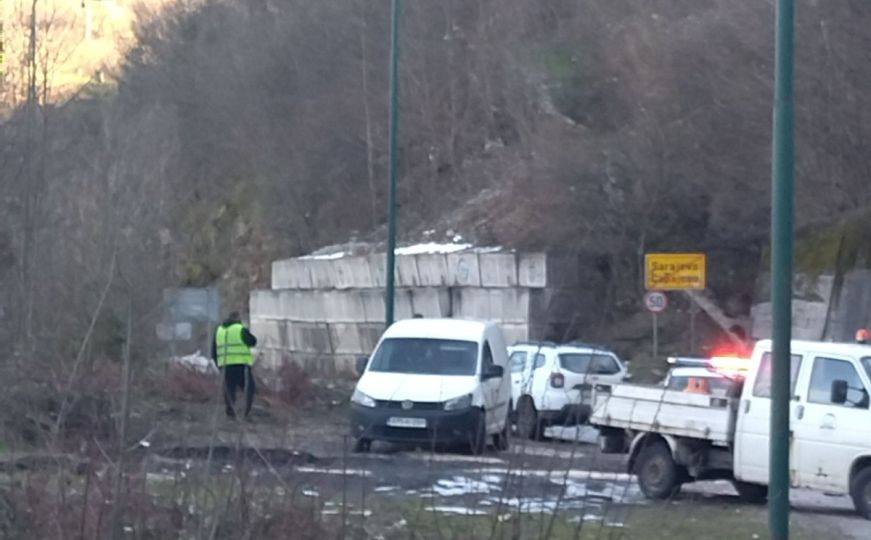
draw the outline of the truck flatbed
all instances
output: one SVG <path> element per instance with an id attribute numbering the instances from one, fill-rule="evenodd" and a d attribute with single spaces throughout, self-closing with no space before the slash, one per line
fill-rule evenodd
<path id="1" fill-rule="evenodd" d="M 621 429 L 642 432 L 652 432 L 679 437 L 706 440 L 717 446 L 727 446 L 732 442 L 734 430 L 734 412 L 737 404 L 733 398 L 671 390 L 658 386 L 620 384 L 596 389 L 593 396 L 590 424 L 603 428 Z"/>

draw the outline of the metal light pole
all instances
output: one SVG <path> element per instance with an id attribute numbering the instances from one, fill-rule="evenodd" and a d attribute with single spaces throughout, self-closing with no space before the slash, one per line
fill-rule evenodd
<path id="1" fill-rule="evenodd" d="M 398 166 L 398 121 L 399 111 L 398 107 L 399 93 L 399 22 L 401 14 L 401 0 L 392 0 L 391 7 L 391 30 L 389 112 L 389 183 L 388 206 L 388 238 L 387 243 L 385 313 L 387 327 L 394 322 L 396 227 L 396 198 Z"/>
<path id="2" fill-rule="evenodd" d="M 794 0 L 778 0 L 776 11 L 777 20 L 776 37 L 776 62 L 772 160 L 772 206 L 771 255 L 773 327 L 773 355 L 771 403 L 769 482 L 769 528 L 772 540 L 787 540 L 789 536 L 789 458 L 791 382 L 790 377 L 791 306 L 793 277 L 794 136 L 793 87 L 794 11 Z"/>

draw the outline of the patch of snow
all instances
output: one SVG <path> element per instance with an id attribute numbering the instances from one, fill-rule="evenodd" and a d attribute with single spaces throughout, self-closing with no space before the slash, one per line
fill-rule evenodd
<path id="1" fill-rule="evenodd" d="M 330 468 L 306 467 L 296 467 L 295 471 L 302 473 L 334 475 L 340 475 L 353 476 L 368 477 L 372 477 L 372 472 L 364 469 L 352 469 Z"/>
<path id="2" fill-rule="evenodd" d="M 423 243 L 397 248 L 394 253 L 399 256 L 407 255 L 428 254 L 444 254 L 453 253 L 466 250 L 472 247 L 472 244 L 460 243 L 456 239 L 454 243 L 444 244 L 431 242 L 427 243 Z"/>
<path id="3" fill-rule="evenodd" d="M 335 260 L 343 258 L 347 254 L 343 251 L 337 251 L 337 252 L 317 254 L 312 254 L 300 257 L 298 259 L 305 260 Z"/>
<path id="4" fill-rule="evenodd" d="M 605 472 L 575 469 L 568 471 L 527 469 L 527 470 L 509 470 L 506 468 L 488 468 L 477 471 L 484 474 L 508 474 L 515 476 L 546 478 L 561 480 L 565 478 L 576 480 L 601 480 L 624 483 L 632 480 L 635 476 L 625 473 Z"/>
<path id="5" fill-rule="evenodd" d="M 399 489 L 395 486 L 381 486 L 374 488 L 373 492 L 380 493 L 391 492 L 396 490 Z"/>
<path id="6" fill-rule="evenodd" d="M 155 473 L 148 472 L 146 475 L 146 483 L 157 482 L 166 482 L 175 480 L 175 475 L 168 473 Z"/>
<path id="7" fill-rule="evenodd" d="M 368 509 L 364 511 L 358 510 L 350 510 L 344 513 L 349 516 L 358 516 L 369 517 L 373 515 L 372 511 Z M 321 511 L 321 515 L 338 515 L 342 514 L 341 509 L 335 508 L 329 508 Z"/>
<path id="8" fill-rule="evenodd" d="M 475 248 L 474 251 L 479 254 L 498 253 L 503 251 L 503 248 L 498 246 L 491 246 L 489 247 L 485 247 Z"/>
<path id="9" fill-rule="evenodd" d="M 487 515 L 487 511 L 460 506 L 431 506 L 424 509 L 429 512 L 446 513 L 468 515 Z"/>
<path id="10" fill-rule="evenodd" d="M 462 462 L 479 463 L 502 464 L 506 463 L 506 460 L 494 457 L 480 456 L 471 456 L 451 455 L 437 454 L 425 452 L 415 452 L 409 454 L 409 457 L 433 462 Z"/>
<path id="11" fill-rule="evenodd" d="M 493 486 L 489 483 L 462 476 L 455 476 L 451 479 L 444 479 L 440 480 L 433 486 L 433 490 L 440 495 L 446 497 L 470 494 L 488 494 L 492 491 L 498 491 L 502 489 L 497 486 Z"/>
<path id="12" fill-rule="evenodd" d="M 540 498 L 514 498 L 502 499 L 494 502 L 499 502 L 504 506 L 516 508 L 521 512 L 529 513 L 550 512 L 554 512 L 560 504 L 557 500 Z"/>
<path id="13" fill-rule="evenodd" d="M 307 497 L 319 497 L 320 495 L 321 494 L 317 491 L 312 489 L 304 489 L 302 492 L 303 495 Z"/>
<path id="14" fill-rule="evenodd" d="M 495 475 L 484 475 L 482 478 L 483 481 L 492 484 L 501 484 L 503 480 L 503 477 Z"/>
<path id="15" fill-rule="evenodd" d="M 629 499 L 636 499 L 640 498 L 640 492 L 637 486 L 634 482 L 630 482 L 629 484 L 609 481 L 597 481 L 597 480 L 578 482 L 573 480 L 565 480 L 565 487 L 564 498 L 568 500 L 573 499 L 588 499 L 593 498 L 615 503 L 622 503 Z M 551 478 L 550 481 L 554 484 L 559 485 L 563 485 L 563 481 L 557 478 Z"/>
<path id="16" fill-rule="evenodd" d="M 218 369 L 213 361 L 209 358 L 205 356 L 198 350 L 197 352 L 189 355 L 177 357 L 170 357 L 169 362 L 201 373 L 218 373 Z"/>

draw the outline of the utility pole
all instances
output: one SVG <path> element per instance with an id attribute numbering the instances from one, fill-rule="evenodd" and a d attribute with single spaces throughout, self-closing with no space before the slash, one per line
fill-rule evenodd
<path id="1" fill-rule="evenodd" d="M 391 7 L 391 26 L 389 116 L 389 183 L 388 206 L 388 237 L 387 246 L 385 310 L 387 327 L 394 322 L 395 290 L 395 260 L 396 238 L 396 199 L 398 166 L 399 74 L 399 22 L 401 15 L 401 0 L 392 0 Z"/>
<path id="2" fill-rule="evenodd" d="M 785 540 L 789 538 L 790 397 L 791 327 L 792 323 L 791 310 L 793 275 L 794 157 L 793 68 L 794 32 L 794 0 L 777 0 L 776 13 L 776 47 L 772 161 L 772 203 L 771 256 L 773 327 L 773 355 L 771 404 L 769 479 L 769 528 L 772 540 Z"/>

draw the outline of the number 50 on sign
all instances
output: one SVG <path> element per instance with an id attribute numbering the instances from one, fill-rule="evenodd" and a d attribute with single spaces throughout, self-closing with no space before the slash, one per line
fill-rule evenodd
<path id="1" fill-rule="evenodd" d="M 673 290 L 706 289 L 706 255 L 702 253 L 647 253 L 645 257 L 645 289 L 650 290 Z"/>

